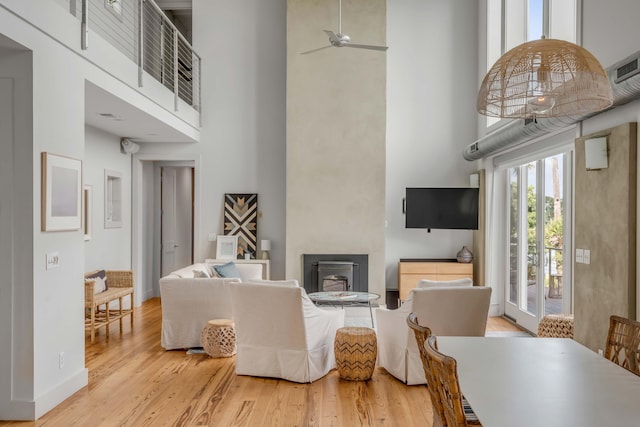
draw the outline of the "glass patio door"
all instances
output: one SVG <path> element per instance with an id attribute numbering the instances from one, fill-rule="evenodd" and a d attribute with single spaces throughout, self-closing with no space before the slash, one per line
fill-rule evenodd
<path id="1" fill-rule="evenodd" d="M 571 152 L 565 152 L 508 168 L 508 213 L 507 217 L 508 237 L 508 270 L 505 295 L 505 314 L 527 329 L 535 332 L 540 319 L 546 314 L 570 313 L 570 263 L 563 265 L 564 254 L 571 254 L 570 247 L 568 213 L 571 175 L 570 168 Z"/>

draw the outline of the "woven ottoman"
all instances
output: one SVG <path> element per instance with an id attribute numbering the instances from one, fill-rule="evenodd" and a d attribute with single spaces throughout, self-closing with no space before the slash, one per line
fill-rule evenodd
<path id="1" fill-rule="evenodd" d="M 237 350 L 236 341 L 236 335 L 233 320 L 227 319 L 216 319 L 209 321 L 203 330 L 201 336 L 201 343 L 206 353 L 213 358 L 229 357 L 235 355 Z"/>
<path id="2" fill-rule="evenodd" d="M 344 327 L 337 330 L 334 345 L 334 350 L 338 372 L 340 377 L 347 380 L 360 381 L 369 380 L 373 373 L 375 366 L 377 355 L 377 338 L 374 330 L 366 327 Z"/>
<path id="3" fill-rule="evenodd" d="M 550 314 L 543 317 L 538 326 L 537 336 L 540 337 L 565 338 L 574 338 L 574 319 L 572 315 L 556 315 Z"/>

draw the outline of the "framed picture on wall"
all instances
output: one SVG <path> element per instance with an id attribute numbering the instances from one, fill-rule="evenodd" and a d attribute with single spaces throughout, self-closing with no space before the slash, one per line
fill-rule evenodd
<path id="1" fill-rule="evenodd" d="M 236 259 L 237 250 L 238 246 L 238 236 L 218 235 L 217 239 L 216 252 L 216 259 Z"/>
<path id="2" fill-rule="evenodd" d="M 238 244 L 237 259 L 244 259 L 247 254 L 254 257 L 257 253 L 257 227 L 258 205 L 258 194 L 230 194 L 226 193 L 224 200 L 224 235 L 233 235 L 238 237 Z"/>
<path id="3" fill-rule="evenodd" d="M 41 156 L 41 231 L 60 231 L 77 230 L 82 227 L 82 164 L 80 160 L 48 153 L 42 151 Z"/>

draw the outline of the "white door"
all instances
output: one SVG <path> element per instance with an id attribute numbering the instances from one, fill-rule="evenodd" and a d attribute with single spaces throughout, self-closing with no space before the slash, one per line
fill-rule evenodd
<path id="1" fill-rule="evenodd" d="M 570 234 L 570 220 L 569 209 L 571 205 L 571 152 L 565 152 L 508 168 L 508 236 L 507 285 L 505 295 L 505 314 L 527 329 L 535 332 L 542 317 L 547 314 L 571 313 L 571 291 Z M 563 262 L 566 258 L 570 262 Z"/>
<path id="2" fill-rule="evenodd" d="M 162 257 L 161 264 L 162 276 L 175 270 L 193 263 L 193 167 L 161 167 L 161 226 Z"/>

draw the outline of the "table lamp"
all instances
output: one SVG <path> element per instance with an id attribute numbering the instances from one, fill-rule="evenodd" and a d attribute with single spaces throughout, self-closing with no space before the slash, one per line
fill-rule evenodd
<path id="1" fill-rule="evenodd" d="M 269 252 L 271 249 L 271 241 L 269 240 L 261 240 L 261 245 L 262 255 L 262 259 L 269 259 L 270 257 Z"/>

